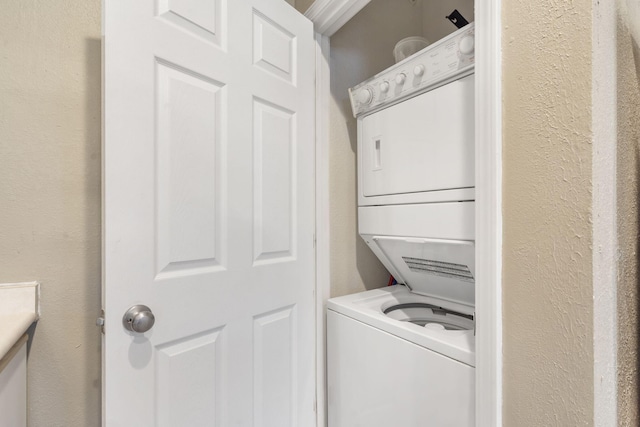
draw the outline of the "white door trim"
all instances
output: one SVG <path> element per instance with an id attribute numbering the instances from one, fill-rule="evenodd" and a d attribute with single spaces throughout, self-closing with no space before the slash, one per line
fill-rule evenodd
<path id="1" fill-rule="evenodd" d="M 316 32 L 315 36 L 316 46 L 316 199 L 316 232 L 315 236 L 316 260 L 316 402 L 317 427 L 326 426 L 327 422 L 326 349 L 326 302 L 330 297 L 330 226 L 329 219 L 330 215 L 329 168 L 329 153 L 328 134 L 330 91 L 329 47 L 329 37 Z"/>
<path id="2" fill-rule="evenodd" d="M 476 131 L 476 315 L 476 427 L 502 426 L 502 69 L 501 46 L 501 0 L 475 1 L 476 49 L 476 111 L 475 115 Z"/>
<path id="3" fill-rule="evenodd" d="M 618 349 L 617 308 L 617 208 L 617 68 L 617 26 L 618 14 L 616 2 L 601 2 L 593 0 L 592 59 L 592 118 L 593 140 L 592 166 L 593 194 L 592 206 L 593 230 L 593 299 L 594 405 L 594 426 L 605 427 L 618 426 L 617 413 L 618 409 L 617 394 L 617 353 Z"/>
<path id="4" fill-rule="evenodd" d="M 476 34 L 476 167 L 476 233 L 476 259 L 477 277 L 476 312 L 478 319 L 476 350 L 476 427 L 502 426 L 502 123 L 501 48 L 501 0 L 476 1 L 475 10 Z M 329 235 L 329 193 L 328 144 L 330 86 L 329 63 L 329 38 L 371 0 L 316 0 L 304 15 L 314 22 L 316 37 L 316 199 L 316 265 L 317 327 L 318 363 L 317 426 L 326 426 L 326 405 L 324 380 L 325 368 L 325 334 L 324 311 L 330 292 Z"/>

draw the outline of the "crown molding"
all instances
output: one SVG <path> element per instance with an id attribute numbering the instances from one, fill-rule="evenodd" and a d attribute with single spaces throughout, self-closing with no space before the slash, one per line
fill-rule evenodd
<path id="1" fill-rule="evenodd" d="M 368 4 L 371 0 L 316 0 L 304 15 L 314 23 L 314 27 L 316 32 L 328 37 L 332 36 L 336 32 L 347 22 Z"/>

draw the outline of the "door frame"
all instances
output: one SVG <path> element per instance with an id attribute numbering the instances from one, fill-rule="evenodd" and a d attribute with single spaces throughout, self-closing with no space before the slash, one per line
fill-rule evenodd
<path id="1" fill-rule="evenodd" d="M 475 116 L 476 156 L 476 281 L 476 316 L 478 320 L 476 333 L 476 427 L 502 426 L 502 104 L 501 33 L 501 0 L 475 1 L 476 45 L 476 112 Z M 371 0 L 316 0 L 304 15 L 313 22 L 316 33 L 316 309 L 317 331 L 316 339 L 317 427 L 327 426 L 326 375 L 326 302 L 330 295 L 329 152 L 330 50 L 329 38 L 363 8 L 368 4 Z"/>

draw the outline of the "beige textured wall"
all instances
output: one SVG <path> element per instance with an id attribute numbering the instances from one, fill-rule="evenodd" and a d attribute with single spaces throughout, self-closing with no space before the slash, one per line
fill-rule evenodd
<path id="1" fill-rule="evenodd" d="M 503 413 L 505 426 L 588 426 L 593 424 L 593 316 L 591 202 L 591 0 L 575 0 L 571 2 L 512 0 L 503 3 L 503 287 L 504 390 Z"/>
<path id="2" fill-rule="evenodd" d="M 639 39 L 634 40 L 629 30 L 630 17 L 623 7 L 620 11 L 617 32 L 617 88 L 618 106 L 617 117 L 618 136 L 617 155 L 618 259 L 618 326 L 619 330 L 618 347 L 618 408 L 619 426 L 640 426 L 640 417 L 638 403 L 640 399 L 638 371 L 640 361 L 638 352 L 640 329 L 640 318 L 638 285 L 640 264 L 638 260 L 639 204 L 640 158 L 640 57 Z M 640 26 L 640 16 L 635 16 L 635 25 Z"/>
<path id="3" fill-rule="evenodd" d="M 331 284 L 331 296 L 343 295 L 387 285 L 389 274 L 357 234 L 356 151 L 357 138 L 356 121 L 352 116 L 347 89 L 383 70 L 394 63 L 393 49 L 398 40 L 408 36 L 420 35 L 422 31 L 421 4 L 411 5 L 408 1 L 392 2 L 385 0 L 374 0 L 331 37 L 331 60 L 330 151 L 330 180 Z"/>
<path id="4" fill-rule="evenodd" d="M 39 280 L 42 284 L 42 318 L 36 328 L 29 355 L 29 425 L 33 427 L 91 427 L 100 425 L 100 334 L 94 323 L 100 308 L 100 81 L 101 65 L 100 42 L 100 0 L 41 1 L 37 0 L 4 1 L 0 22 L 0 282 Z"/>

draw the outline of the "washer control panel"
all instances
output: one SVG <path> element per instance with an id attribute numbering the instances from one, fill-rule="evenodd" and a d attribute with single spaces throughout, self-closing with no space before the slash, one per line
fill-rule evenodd
<path id="1" fill-rule="evenodd" d="M 475 48 L 474 23 L 471 23 L 380 73 L 350 89 L 349 93 L 354 117 L 378 110 L 407 98 L 435 88 L 463 76 L 473 73 L 475 58 Z"/>

